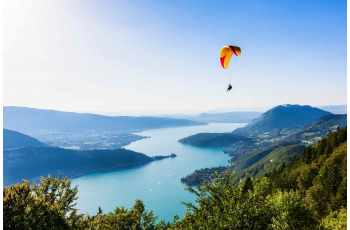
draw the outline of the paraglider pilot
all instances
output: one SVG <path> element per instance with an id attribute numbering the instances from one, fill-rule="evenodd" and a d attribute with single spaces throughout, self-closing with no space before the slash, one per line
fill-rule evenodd
<path id="1" fill-rule="evenodd" d="M 232 85 L 230 83 L 227 89 L 227 92 L 231 90 L 232 89 Z"/>

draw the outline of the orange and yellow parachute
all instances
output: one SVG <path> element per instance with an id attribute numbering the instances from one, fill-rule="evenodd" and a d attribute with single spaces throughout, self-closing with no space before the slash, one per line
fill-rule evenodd
<path id="1" fill-rule="evenodd" d="M 231 58 L 232 54 L 235 54 L 237 56 L 241 56 L 241 51 L 240 47 L 227 45 L 223 47 L 220 52 L 220 61 L 224 69 L 227 69 Z"/>

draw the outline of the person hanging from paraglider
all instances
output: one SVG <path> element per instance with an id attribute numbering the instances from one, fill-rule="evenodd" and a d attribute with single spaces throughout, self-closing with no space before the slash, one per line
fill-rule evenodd
<path id="1" fill-rule="evenodd" d="M 232 56 L 232 54 L 234 54 L 238 57 L 239 56 L 241 56 L 241 51 L 240 47 L 227 45 L 223 47 L 220 52 L 220 60 L 221 64 L 224 69 L 227 69 L 231 58 Z M 232 89 L 232 85 L 230 84 L 229 84 L 226 92 L 230 91 Z"/>

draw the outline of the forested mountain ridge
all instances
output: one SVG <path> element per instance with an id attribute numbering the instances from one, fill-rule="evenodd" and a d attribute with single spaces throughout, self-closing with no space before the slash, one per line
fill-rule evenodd
<path id="1" fill-rule="evenodd" d="M 317 107 L 317 108 L 330 112 L 334 114 L 347 114 L 347 105 L 335 105 L 331 106 L 321 106 Z"/>
<path id="2" fill-rule="evenodd" d="M 7 149 L 18 148 L 28 146 L 47 146 L 47 145 L 34 138 L 24 134 L 14 131 L 6 129 L 3 129 L 3 149 Z"/>
<path id="3" fill-rule="evenodd" d="M 232 165 L 225 167 L 215 167 L 210 169 L 206 168 L 206 169 L 197 170 L 191 174 L 181 179 L 182 182 L 188 185 L 200 185 L 204 182 L 209 180 L 215 178 L 215 171 L 222 173 L 226 171 L 226 170 L 230 172 L 236 171 L 239 178 L 242 178 L 250 176 L 261 178 L 266 173 L 270 172 L 273 168 L 278 167 L 283 163 L 288 163 L 295 154 L 296 157 L 300 156 L 302 150 L 309 144 L 313 143 L 327 135 L 328 130 L 336 131 L 338 127 L 344 127 L 347 123 L 347 115 L 336 115 L 331 114 L 323 116 L 314 122 L 301 128 L 295 133 L 279 141 L 277 141 L 264 148 L 236 155 L 237 150 L 232 150 L 232 153 L 228 153 L 234 157 L 230 161 Z M 259 145 L 254 144 L 254 142 L 248 145 L 257 146 L 254 148 L 259 148 Z M 292 149 L 299 150 L 294 152 L 290 150 Z M 256 142 L 257 138 L 254 139 Z"/>
<path id="4" fill-rule="evenodd" d="M 281 165 L 291 161 L 295 157 L 300 157 L 302 152 L 307 147 L 303 145 L 289 145 L 289 146 L 277 148 L 269 154 L 245 169 L 237 171 L 237 176 L 242 179 L 247 177 L 262 178 L 268 173 L 272 172 L 272 170 L 281 166 Z M 233 167 L 227 167 L 231 171 L 235 171 Z"/>
<path id="5" fill-rule="evenodd" d="M 256 133 L 260 133 L 269 132 L 277 128 L 301 127 L 306 125 L 312 123 L 322 116 L 330 113 L 326 111 L 316 108 L 308 106 L 293 105 L 288 104 L 284 105 L 277 106 L 271 109 L 266 112 L 260 117 L 254 120 L 249 124 L 245 127 L 234 130 L 233 133 L 238 134 L 243 134 L 248 135 Z"/>
<path id="6" fill-rule="evenodd" d="M 251 176 L 258 178 L 262 178 L 265 173 L 269 173 L 273 168 L 278 167 L 283 163 L 287 163 L 294 157 L 299 157 L 301 153 L 307 144 L 312 144 L 321 139 L 321 137 L 325 137 L 329 131 L 336 131 L 339 127 L 342 128 L 347 125 L 347 115 L 336 115 L 330 114 L 321 117 L 313 123 L 309 125 L 304 126 L 300 131 L 292 135 L 281 141 L 272 144 L 279 147 L 284 146 L 288 146 L 272 153 L 266 156 L 265 158 L 258 161 L 254 164 L 247 168 L 241 172 L 238 171 L 238 175 L 242 176 L 246 174 L 244 177 Z M 293 148 L 296 150 L 291 152 L 289 147 Z M 237 170 L 239 169 L 234 168 L 230 171 Z M 235 164 L 235 159 L 231 161 Z M 245 155 L 241 156 L 244 157 Z"/>
<path id="7" fill-rule="evenodd" d="M 203 125 L 206 123 L 197 122 L 184 119 L 149 117 L 134 117 L 122 116 L 112 117 L 93 114 L 83 114 L 71 112 L 66 112 L 51 110 L 46 110 L 21 107 L 5 106 L 3 109 L 3 120 L 4 128 L 14 130 L 23 133 L 28 133 L 41 130 L 50 130 L 69 131 L 86 130 L 107 131 L 124 132 L 139 131 L 149 129 L 186 126 L 199 125 Z"/>
<path id="8" fill-rule="evenodd" d="M 36 181 L 42 176 L 53 175 L 51 176 L 56 177 L 60 174 L 70 177 L 76 177 L 93 173 L 110 171 L 123 169 L 145 164 L 146 164 L 155 160 L 162 159 L 170 156 L 154 158 L 148 156 L 144 154 L 125 149 L 105 150 L 93 150 L 79 151 L 54 147 L 31 147 L 3 150 L 3 177 L 5 185 L 22 181 L 22 179 L 28 179 Z"/>
<path id="9" fill-rule="evenodd" d="M 307 199 L 312 205 L 317 215 L 322 216 L 327 215 L 333 211 L 336 211 L 342 208 L 346 208 L 347 200 L 347 126 L 334 132 L 330 132 L 327 136 L 323 138 L 313 146 L 308 146 L 302 153 L 300 158 L 293 158 L 289 164 L 284 164 L 267 175 L 270 182 L 272 190 L 280 189 L 285 190 L 298 190 L 305 194 Z"/>
<path id="10" fill-rule="evenodd" d="M 243 136 L 230 133 L 200 133 L 178 140 L 180 143 L 194 146 L 205 147 L 225 147 L 235 143 L 238 142 L 253 143 L 253 139 Z"/>

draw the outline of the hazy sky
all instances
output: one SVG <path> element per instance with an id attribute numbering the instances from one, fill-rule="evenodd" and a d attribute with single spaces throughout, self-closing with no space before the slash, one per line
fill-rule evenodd
<path id="1" fill-rule="evenodd" d="M 346 104 L 347 81 L 346 56 L 346 1 L 260 1 L 245 0 L 237 1 L 154 1 L 150 0 L 114 1 L 60 0 L 40 1 L 7 0 L 4 9 L 4 105 L 73 111 L 104 111 L 169 110 L 204 111 L 219 107 L 239 108 L 258 107 L 269 107 L 287 103 L 317 106 Z M 241 46 L 242 57 L 232 57 L 229 69 L 223 70 L 219 60 L 219 51 L 225 45 Z M 230 80 L 233 86 L 233 91 L 225 93 Z"/>

